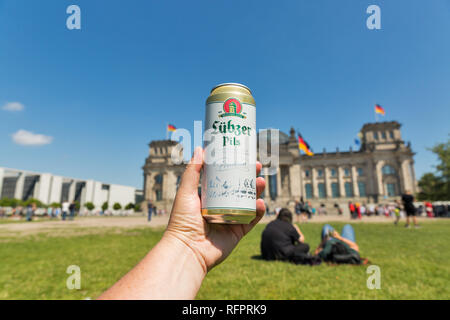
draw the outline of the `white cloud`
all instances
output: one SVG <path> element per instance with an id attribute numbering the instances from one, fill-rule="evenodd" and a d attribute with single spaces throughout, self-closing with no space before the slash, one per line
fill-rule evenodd
<path id="1" fill-rule="evenodd" d="M 37 134 L 21 129 L 12 135 L 12 138 L 15 143 L 20 145 L 29 146 L 40 146 L 44 145 L 49 144 L 53 141 L 53 137 L 44 135 L 42 134 Z"/>
<path id="2" fill-rule="evenodd" d="M 19 102 L 8 102 L 10 103 L 7 103 L 1 108 L 6 111 L 16 112 L 24 110 L 24 105 Z"/>

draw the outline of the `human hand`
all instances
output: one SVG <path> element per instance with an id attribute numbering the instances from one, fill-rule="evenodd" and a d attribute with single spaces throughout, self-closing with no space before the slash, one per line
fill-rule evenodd
<path id="1" fill-rule="evenodd" d="M 201 200 L 198 194 L 198 187 L 200 176 L 200 172 L 203 165 L 203 149 L 199 147 L 195 149 L 194 154 L 183 175 L 173 206 L 168 226 L 164 237 L 180 240 L 187 247 L 192 250 L 205 272 L 222 262 L 232 251 L 244 235 L 248 233 L 260 220 L 263 216 L 265 212 L 265 205 L 262 199 L 257 199 L 256 206 L 256 210 L 257 214 L 255 218 L 250 224 L 242 225 L 208 224 L 202 216 L 201 211 Z M 265 179 L 259 176 L 256 180 L 257 198 L 260 196 L 265 187 Z M 257 174 L 258 175 L 262 167 L 261 163 L 257 162 L 256 166 Z"/>
<path id="2" fill-rule="evenodd" d="M 339 239 L 340 237 L 339 233 L 338 232 L 334 230 L 335 231 L 333 231 L 331 236 L 334 238 Z"/>
<path id="3" fill-rule="evenodd" d="M 304 243 L 305 239 L 305 238 L 299 227 L 295 224 L 293 224 L 294 228 L 295 228 L 299 235 L 299 242 Z"/>

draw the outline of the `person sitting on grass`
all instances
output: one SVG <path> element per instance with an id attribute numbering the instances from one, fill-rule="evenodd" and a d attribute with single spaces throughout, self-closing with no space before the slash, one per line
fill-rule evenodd
<path id="1" fill-rule="evenodd" d="M 292 214 L 289 209 L 284 208 L 280 210 L 277 219 L 268 224 L 262 234 L 261 247 L 262 258 L 265 260 L 274 260 L 289 261 L 298 264 L 317 264 L 317 260 L 309 254 L 310 246 L 305 242 L 305 238 L 298 226 L 292 223 Z"/>
<path id="2" fill-rule="evenodd" d="M 356 243 L 354 230 L 352 226 L 348 224 L 344 225 L 342 232 L 342 236 L 327 223 L 322 230 L 321 237 L 322 241 L 315 251 L 315 255 L 317 255 L 326 262 L 341 264 L 361 264 L 362 260 L 359 254 L 359 248 Z"/>

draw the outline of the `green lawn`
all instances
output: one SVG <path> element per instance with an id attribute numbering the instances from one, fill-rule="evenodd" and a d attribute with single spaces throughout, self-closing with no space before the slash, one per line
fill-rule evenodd
<path id="1" fill-rule="evenodd" d="M 381 268 L 381 290 L 369 290 L 366 285 L 367 277 L 366 266 L 330 266 L 323 264 L 317 267 L 301 266 L 280 262 L 266 262 L 257 258 L 259 254 L 259 241 L 264 225 L 257 226 L 239 245 L 227 260 L 208 274 L 198 295 L 198 299 L 450 299 L 450 220 L 436 220 L 424 223 L 421 229 L 408 229 L 390 224 L 354 224 L 355 230 L 362 255 Z M 100 229 L 94 233 L 83 234 L 78 228 L 73 234 L 55 237 L 44 234 L 19 238 L 0 234 L 0 299 L 77 299 L 94 298 L 111 285 L 139 261 L 161 236 L 163 230 L 141 229 L 126 230 L 120 229 Z M 66 285 L 66 270 L 69 265 L 78 265 L 81 269 L 83 287 L 79 290 L 67 290 Z M 317 246 L 322 225 L 313 223 L 300 226 L 312 248 Z M 334 224 L 339 231 L 343 224 Z"/>

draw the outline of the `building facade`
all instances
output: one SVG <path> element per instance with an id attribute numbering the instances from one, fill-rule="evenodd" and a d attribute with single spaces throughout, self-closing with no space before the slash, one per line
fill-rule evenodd
<path id="1" fill-rule="evenodd" d="M 123 207 L 130 203 L 136 203 L 136 198 L 140 195 L 139 190 L 133 187 L 112 184 L 108 184 L 92 180 L 83 180 L 53 175 L 49 173 L 38 173 L 21 170 L 5 168 L 0 167 L 0 199 L 8 198 L 13 199 L 27 200 L 31 198 L 37 199 L 45 204 L 78 201 L 82 208 L 86 202 L 91 202 L 95 205 L 96 209 L 100 209 L 103 203 L 108 202 L 110 209 L 116 203 L 120 203 Z"/>
<path id="2" fill-rule="evenodd" d="M 405 143 L 402 139 L 400 129 L 401 125 L 395 121 L 390 122 L 370 123 L 364 125 L 361 130 L 361 146 L 359 150 L 340 151 L 316 153 L 312 156 L 300 155 L 295 130 L 291 129 L 289 135 L 279 132 L 279 164 L 276 170 L 276 174 L 269 175 L 268 167 L 263 167 L 261 174 L 266 179 L 266 187 L 262 196 L 271 209 L 278 207 L 293 207 L 295 201 L 302 198 L 306 201 L 310 201 L 315 206 L 323 204 L 327 207 L 333 207 L 335 203 L 346 205 L 348 201 L 357 201 L 363 203 L 376 203 L 394 200 L 405 191 L 417 192 L 417 185 L 414 170 L 413 152 L 409 143 Z M 185 164 L 176 164 L 172 162 L 171 153 L 178 143 L 168 140 L 150 142 L 150 150 L 144 166 L 144 196 L 147 201 L 151 200 L 157 207 L 166 210 L 170 210 L 185 167 Z"/>

